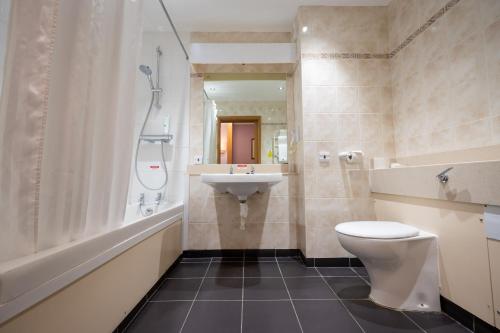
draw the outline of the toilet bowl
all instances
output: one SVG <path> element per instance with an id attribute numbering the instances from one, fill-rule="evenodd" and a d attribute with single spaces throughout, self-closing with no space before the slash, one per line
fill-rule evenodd
<path id="1" fill-rule="evenodd" d="M 336 226 L 336 232 L 341 244 L 346 250 L 359 258 L 365 266 L 370 277 L 371 289 L 370 298 L 377 304 L 394 309 L 414 311 L 440 311 L 437 236 L 402 223 L 383 221 L 357 221 L 342 223 Z"/>

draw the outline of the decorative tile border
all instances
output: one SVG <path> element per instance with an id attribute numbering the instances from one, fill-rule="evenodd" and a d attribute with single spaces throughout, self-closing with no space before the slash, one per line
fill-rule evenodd
<path id="1" fill-rule="evenodd" d="M 400 51 L 407 46 L 418 36 L 426 30 L 447 12 L 457 4 L 461 0 L 451 0 L 442 8 L 435 14 L 426 22 L 414 32 L 404 41 L 389 54 L 390 58 L 394 57 Z"/>
<path id="2" fill-rule="evenodd" d="M 355 53 L 305 53 L 301 55 L 303 59 L 311 60 L 328 59 L 391 59 L 398 53 L 407 46 L 418 36 L 426 30 L 440 18 L 452 8 L 460 2 L 460 0 L 450 0 L 447 4 L 436 13 L 398 46 L 392 52 L 384 54 Z"/>

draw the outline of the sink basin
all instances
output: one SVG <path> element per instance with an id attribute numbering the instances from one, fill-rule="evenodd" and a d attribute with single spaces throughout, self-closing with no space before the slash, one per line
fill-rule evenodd
<path id="1" fill-rule="evenodd" d="M 257 192 L 264 192 L 274 185 L 282 181 L 283 177 L 282 173 L 261 173 L 257 174 L 201 174 L 201 181 L 211 186 L 216 189 L 216 191 L 223 193 L 228 192 L 236 196 L 240 202 L 245 202 L 249 196 Z"/>

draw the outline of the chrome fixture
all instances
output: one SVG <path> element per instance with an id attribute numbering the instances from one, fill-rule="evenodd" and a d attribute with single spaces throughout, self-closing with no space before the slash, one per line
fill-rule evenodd
<path id="1" fill-rule="evenodd" d="M 156 196 L 155 203 L 157 205 L 159 205 L 161 201 L 162 197 L 162 193 L 160 192 L 158 192 Z"/>
<path id="2" fill-rule="evenodd" d="M 155 105 L 157 109 L 161 109 L 160 99 L 162 91 L 160 87 L 160 59 L 163 53 L 162 52 L 160 46 L 157 46 L 156 50 L 157 62 L 157 66 L 156 85 L 156 89 L 153 89 L 153 93 L 155 94 L 155 98 L 156 100 Z"/>
<path id="3" fill-rule="evenodd" d="M 163 4 L 163 0 L 159 0 L 159 2 L 168 20 L 177 39 L 185 55 L 187 61 L 188 59 L 189 61 L 189 56 L 185 48 L 172 20 L 168 12 L 164 3 Z"/>
<path id="4" fill-rule="evenodd" d="M 231 165 L 229 170 L 229 174 L 233 174 L 234 172 L 234 170 L 233 165 Z"/>
<path id="5" fill-rule="evenodd" d="M 438 179 L 442 184 L 446 184 L 448 182 L 449 178 L 447 174 L 447 173 L 453 169 L 453 167 L 449 167 L 451 168 L 448 168 L 443 171 L 436 176 Z"/>
<path id="6" fill-rule="evenodd" d="M 138 201 L 140 206 L 144 205 L 145 201 L 145 193 L 140 193 L 139 198 L 139 200 Z"/>
<path id="7" fill-rule="evenodd" d="M 150 84 L 151 91 L 155 89 L 155 87 L 152 80 L 152 71 L 150 67 L 142 64 L 142 65 L 139 66 L 139 70 L 146 75 L 147 78 Z"/>
<path id="8" fill-rule="evenodd" d="M 255 169 L 254 165 L 251 165 L 251 169 L 250 174 L 255 174 Z"/>
<path id="9" fill-rule="evenodd" d="M 159 46 L 156 48 L 157 64 L 157 75 L 156 86 L 154 85 L 152 77 L 152 71 L 150 67 L 146 65 L 140 65 L 139 70 L 146 75 L 150 86 L 151 93 L 151 97 L 147 113 L 140 131 L 136 146 L 134 166 L 136 176 L 140 184 L 146 189 L 155 191 L 160 190 L 166 186 L 168 182 L 168 172 L 166 164 L 166 160 L 164 150 L 164 144 L 169 142 L 173 139 L 173 135 L 169 134 L 159 135 L 145 135 L 144 132 L 145 128 L 150 116 L 155 101 L 156 99 L 156 107 L 160 109 L 161 105 L 159 102 L 161 94 L 164 91 L 159 87 L 160 66 L 160 57 L 162 56 L 162 52 Z M 164 182 L 158 187 L 151 187 L 146 185 L 142 180 L 139 174 L 138 167 L 138 156 L 142 142 L 146 142 L 153 143 L 160 142 L 161 148 L 161 160 L 164 172 L 165 178 Z"/>

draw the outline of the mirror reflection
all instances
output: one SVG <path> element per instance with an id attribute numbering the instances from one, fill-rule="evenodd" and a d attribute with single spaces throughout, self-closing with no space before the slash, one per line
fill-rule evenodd
<path id="1" fill-rule="evenodd" d="M 286 81 L 282 75 L 271 75 L 250 77 L 244 75 L 231 77 L 209 76 L 205 77 L 204 88 L 205 101 L 204 134 L 204 164 L 266 164 L 287 163 L 287 124 Z"/>

